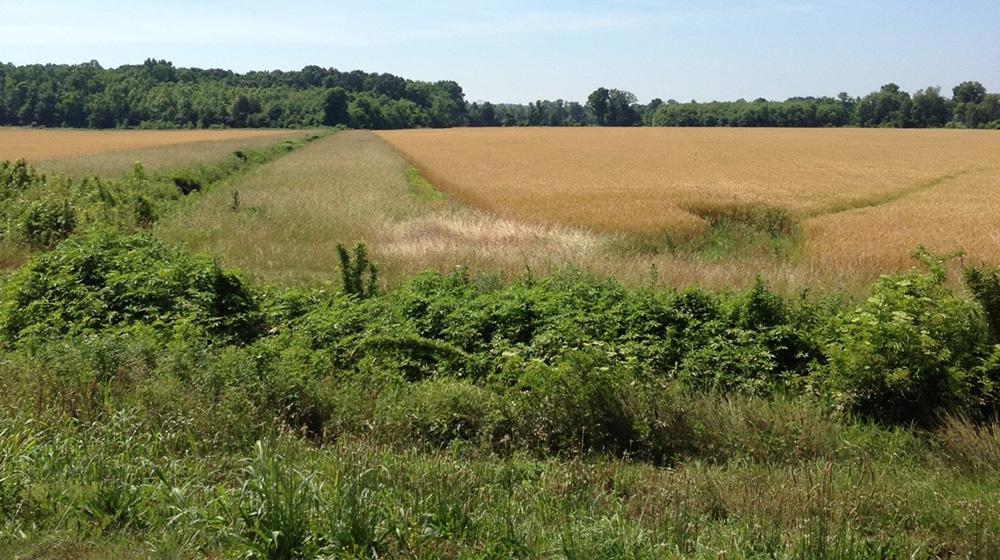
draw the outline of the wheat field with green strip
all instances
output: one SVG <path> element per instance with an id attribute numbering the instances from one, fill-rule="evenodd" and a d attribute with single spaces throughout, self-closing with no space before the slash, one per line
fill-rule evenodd
<path id="1" fill-rule="evenodd" d="M 816 129 L 531 128 L 388 131 L 378 134 L 440 189 L 462 202 L 498 215 L 536 225 L 561 226 L 602 234 L 634 236 L 665 246 L 711 235 L 713 227 L 731 220 L 798 237 L 801 265 L 836 270 L 848 266 L 872 273 L 907 266 L 911 250 L 920 243 L 938 251 L 962 250 L 990 262 L 1000 262 L 1000 136 L 988 131 Z"/>

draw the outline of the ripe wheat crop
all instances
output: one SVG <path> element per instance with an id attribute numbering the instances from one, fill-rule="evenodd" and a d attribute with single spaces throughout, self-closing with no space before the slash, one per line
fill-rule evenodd
<path id="1" fill-rule="evenodd" d="M 288 133 L 281 130 L 232 129 L 222 130 L 83 130 L 4 128 L 0 131 L 0 159 L 11 159 L 24 158 L 32 161 L 37 160 L 114 151 L 220 140 L 226 140 L 265 136 L 280 136 Z"/>
<path id="2" fill-rule="evenodd" d="M 887 268 L 903 264 L 918 243 L 943 251 L 963 249 L 983 261 L 1000 262 L 1000 203 L 1000 135 L 990 131 L 831 129 L 710 129 L 630 128 L 534 129 L 469 129 L 394 131 L 379 133 L 436 186 L 457 199 L 505 217 L 538 224 L 561 225 L 594 232 L 682 239 L 704 235 L 716 216 L 739 209 L 768 209 L 785 214 L 799 232 L 804 264 L 821 268 L 863 265 L 866 269 Z"/>

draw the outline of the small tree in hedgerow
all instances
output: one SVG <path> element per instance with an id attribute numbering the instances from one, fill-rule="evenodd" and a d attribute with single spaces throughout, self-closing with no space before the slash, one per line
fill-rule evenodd
<path id="1" fill-rule="evenodd" d="M 835 321 L 832 340 L 826 347 L 829 363 L 819 369 L 819 382 L 826 385 L 835 404 L 841 409 L 888 423 L 933 424 L 942 409 L 973 406 L 975 389 L 979 384 L 974 377 L 989 349 L 986 322 L 981 308 L 972 301 L 957 295 L 944 286 L 945 274 L 942 261 L 921 252 L 917 254 L 932 268 L 928 273 L 915 272 L 884 277 L 875 284 L 872 295 L 854 310 L 843 314 Z"/>

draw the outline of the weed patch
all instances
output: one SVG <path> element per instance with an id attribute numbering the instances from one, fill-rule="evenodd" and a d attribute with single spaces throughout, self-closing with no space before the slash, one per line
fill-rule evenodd
<path id="1" fill-rule="evenodd" d="M 426 201 L 434 201 L 443 200 L 446 196 L 435 188 L 432 184 L 423 177 L 417 168 L 410 166 L 406 172 L 406 179 L 412 193 L 419 198 Z"/>
<path id="2" fill-rule="evenodd" d="M 680 233 L 672 230 L 656 234 L 641 233 L 620 235 L 614 245 L 620 250 L 648 255 L 671 254 L 692 256 L 711 261 L 718 261 L 734 258 L 751 258 L 760 257 L 779 260 L 787 260 L 797 255 L 801 241 L 800 229 L 797 220 L 786 210 L 758 205 L 688 205 L 684 209 L 704 221 L 704 227 L 698 232 L 687 231 Z"/>

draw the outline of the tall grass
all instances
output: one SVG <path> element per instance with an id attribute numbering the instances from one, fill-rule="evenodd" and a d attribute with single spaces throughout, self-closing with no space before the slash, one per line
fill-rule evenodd
<path id="1" fill-rule="evenodd" d="M 947 463 L 970 473 L 981 473 L 987 476 L 994 476 L 1000 472 L 1000 423 L 996 419 L 982 424 L 977 424 L 964 417 L 952 415 L 947 417 L 942 427 L 935 435 L 934 440 Z"/>
<path id="2" fill-rule="evenodd" d="M 96 559 L 123 549 L 133 557 L 153 556 L 180 558 L 240 556 L 252 558 L 385 557 L 499 557 L 704 558 L 722 553 L 735 558 L 989 558 L 999 550 L 996 501 L 1000 491 L 993 477 L 975 483 L 913 455 L 878 461 L 860 457 L 778 464 L 749 460 L 717 465 L 694 459 L 667 469 L 599 457 L 563 460 L 482 454 L 471 450 L 417 451 L 400 442 L 379 446 L 351 437 L 317 451 L 294 439 L 253 447 L 233 455 L 159 455 L 149 442 L 124 445 L 133 462 L 87 474 L 62 463 L 71 460 L 65 451 L 76 447 L 116 455 L 125 440 L 114 433 L 67 435 L 60 439 L 40 442 L 39 455 L 56 453 L 52 458 L 37 461 L 27 501 L 32 521 L 4 534 L 0 546 L 10 557 L 56 558 L 68 553 Z M 72 489 L 95 484 L 101 475 L 132 483 L 81 492 Z M 94 503 L 101 504 L 100 517 L 93 516 Z"/>

